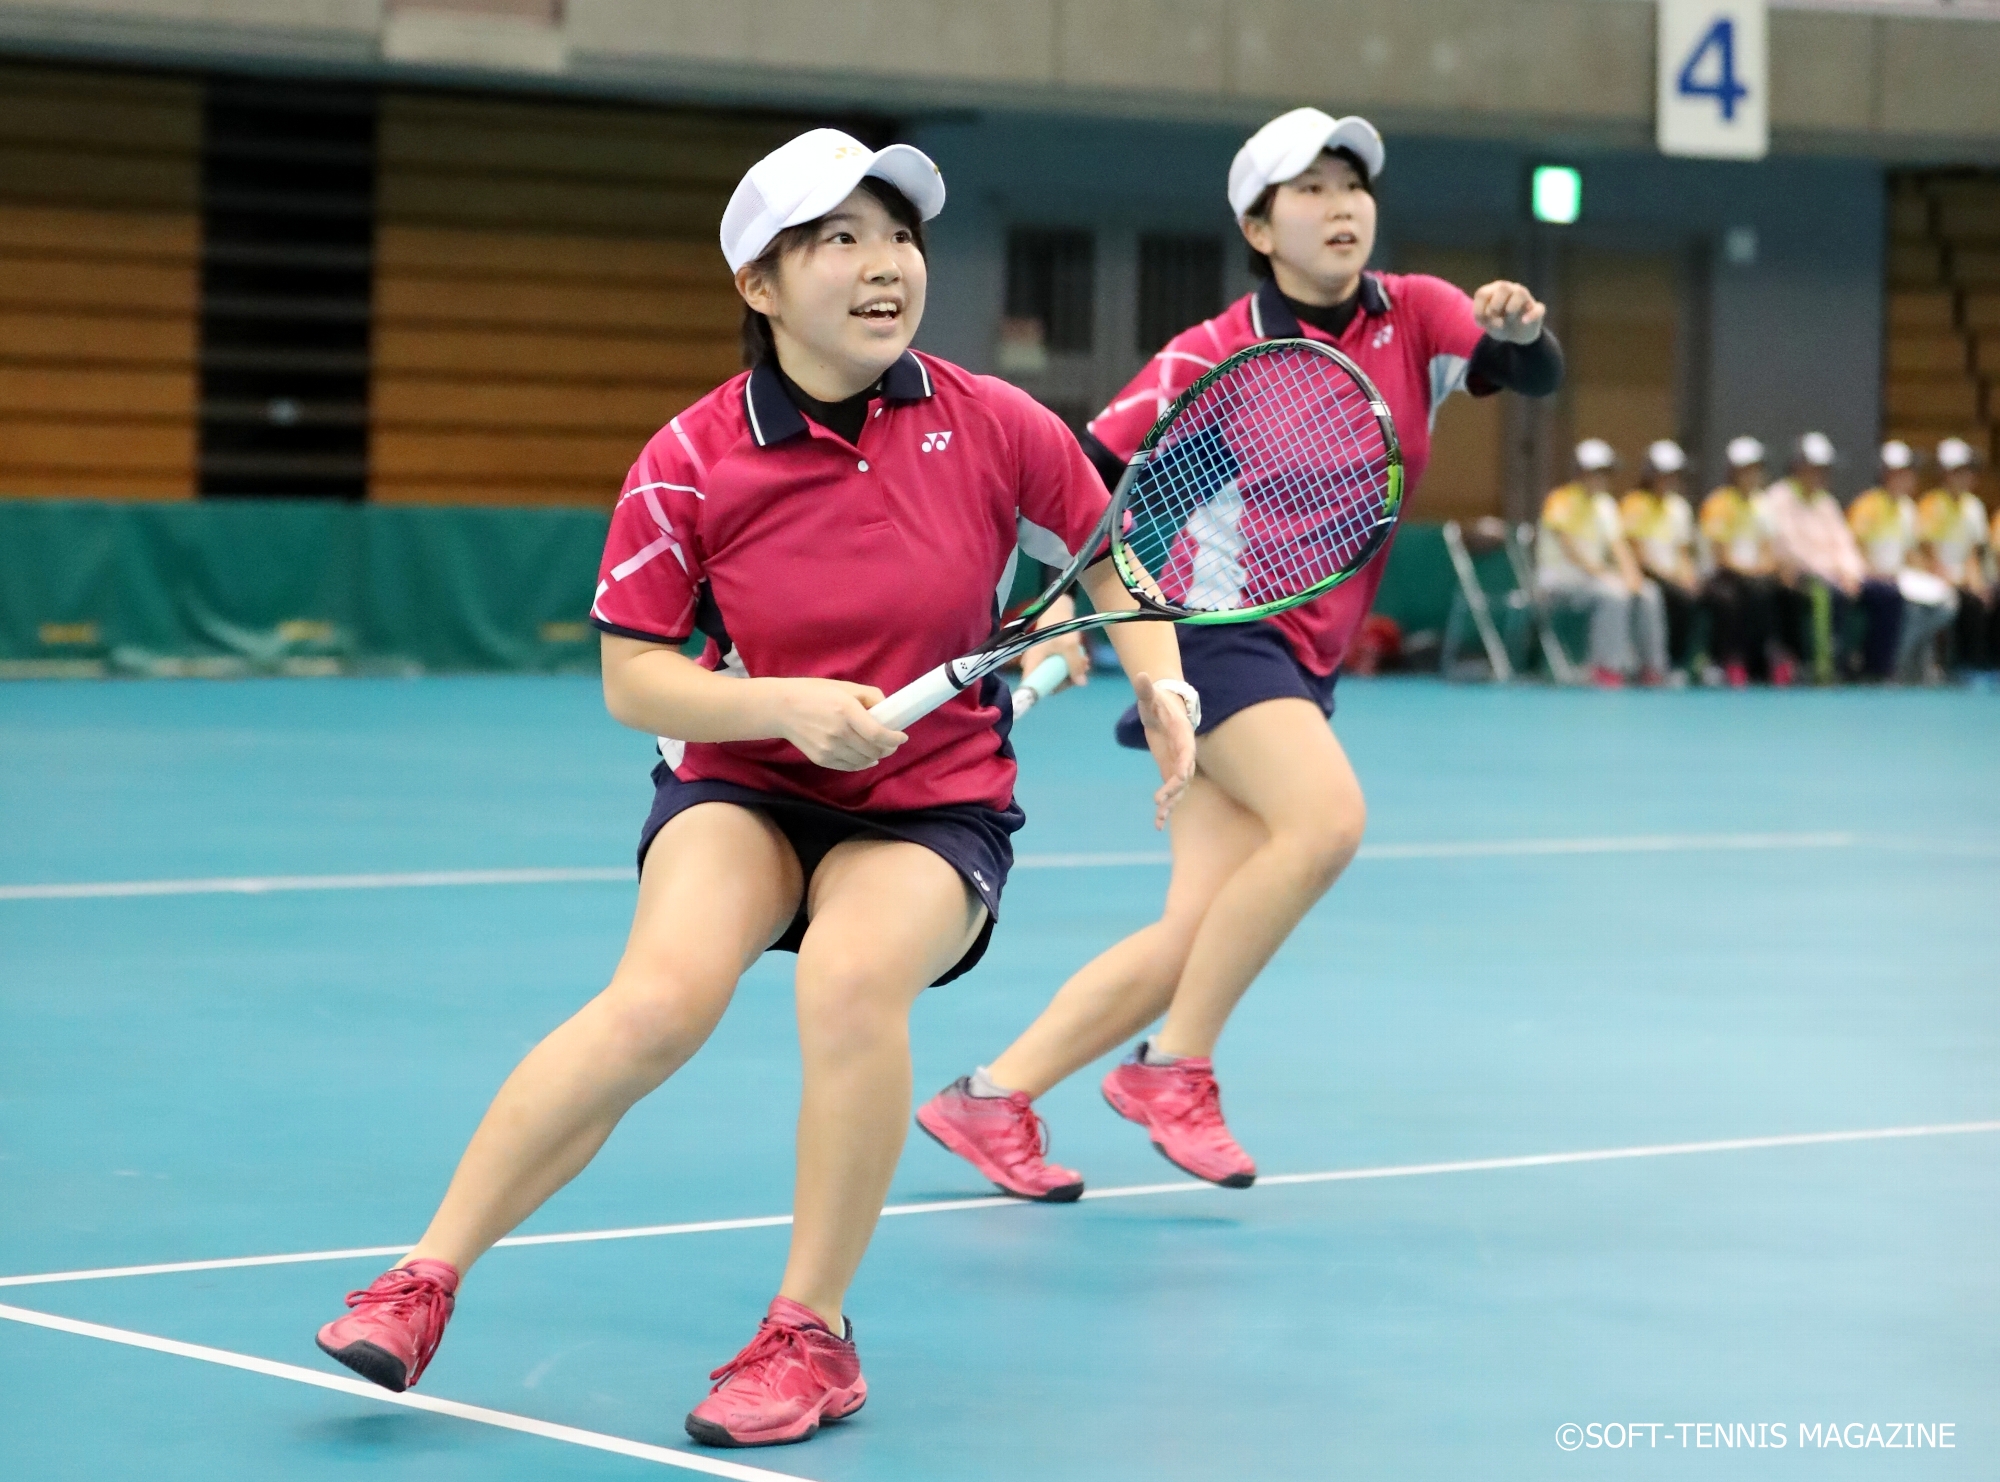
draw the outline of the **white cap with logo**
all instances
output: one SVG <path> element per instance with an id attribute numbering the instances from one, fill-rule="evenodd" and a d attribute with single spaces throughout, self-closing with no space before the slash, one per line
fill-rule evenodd
<path id="1" fill-rule="evenodd" d="M 1361 162 L 1371 185 L 1385 166 L 1385 149 L 1379 132 L 1364 117 L 1347 116 L 1337 119 L 1316 108 L 1304 107 L 1287 112 L 1266 124 L 1241 147 L 1231 166 L 1228 178 L 1228 201 L 1238 218 L 1243 218 L 1269 186 L 1291 180 L 1308 168 L 1324 150 L 1348 148 Z"/>
<path id="2" fill-rule="evenodd" d="M 1646 451 L 1647 464 L 1652 472 L 1663 475 L 1682 472 L 1686 465 L 1686 455 L 1677 443 L 1669 439 L 1659 439 L 1650 444 Z"/>
<path id="3" fill-rule="evenodd" d="M 866 176 L 880 178 L 900 191 L 927 222 L 943 209 L 946 191 L 937 165 L 915 147 L 896 143 L 876 152 L 841 130 L 814 129 L 789 141 L 754 164 L 739 183 L 723 213 L 720 235 L 722 250 L 732 272 L 755 260 L 783 230 L 818 219 L 834 210 Z"/>
<path id="4" fill-rule="evenodd" d="M 1726 446 L 1726 458 L 1731 468 L 1739 469 L 1763 464 L 1767 452 L 1762 442 L 1752 436 L 1744 435 L 1732 439 Z"/>
<path id="5" fill-rule="evenodd" d="M 1977 460 L 1976 452 L 1966 440 L 1956 437 L 1952 437 L 1939 442 L 1934 455 L 1940 468 L 1948 472 L 1973 466 Z"/>
<path id="6" fill-rule="evenodd" d="M 1916 460 L 1914 452 L 1908 443 L 1900 439 L 1893 439 L 1882 444 L 1879 455 L 1882 468 L 1888 471 L 1899 471 L 1915 467 Z"/>
<path id="7" fill-rule="evenodd" d="M 1617 454 L 1608 442 L 1599 438 L 1588 438 L 1579 443 L 1573 452 L 1577 468 L 1584 472 L 1597 472 L 1614 468 L 1618 462 Z"/>

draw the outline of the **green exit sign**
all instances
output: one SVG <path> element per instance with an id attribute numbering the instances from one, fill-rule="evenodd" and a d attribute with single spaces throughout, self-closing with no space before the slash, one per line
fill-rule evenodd
<path id="1" fill-rule="evenodd" d="M 1574 223 L 1580 215 L 1582 192 L 1580 172 L 1575 168 L 1544 164 L 1533 170 L 1531 199 L 1534 218 L 1539 221 L 1565 225 Z"/>

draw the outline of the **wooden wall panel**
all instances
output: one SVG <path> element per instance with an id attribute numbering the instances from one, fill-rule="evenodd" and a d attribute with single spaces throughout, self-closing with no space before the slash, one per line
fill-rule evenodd
<path id="1" fill-rule="evenodd" d="M 382 103 L 371 398 L 370 497 L 387 502 L 610 504 L 643 444 L 670 417 L 738 369 L 739 303 L 714 238 L 722 207 L 744 168 L 797 130 L 790 122 L 619 108 L 393 95 Z"/>
<path id="2" fill-rule="evenodd" d="M 1987 463 L 1982 490 L 1990 499 L 2000 495 L 1993 465 L 2000 462 L 2000 358 L 1987 351 L 1983 337 L 2000 323 L 2000 172 L 1990 171 L 1901 172 L 1891 177 L 1889 197 L 1892 223 L 1888 336 L 1883 391 L 1885 434 L 1905 438 L 1925 457 L 1944 436 L 1964 437 L 1980 450 Z M 1898 273 L 1894 252 L 1908 253 L 1919 243 L 1936 263 L 1924 293 L 1896 291 L 1915 284 L 1908 271 Z"/>
<path id="3" fill-rule="evenodd" d="M 197 209 L 201 95 L 195 83 L 50 67 L 0 66 L 0 495 L 168 498 L 192 495 L 195 481 L 196 364 L 200 229 Z"/>
<path id="4" fill-rule="evenodd" d="M 1656 438 L 1679 438 L 1676 363 L 1681 308 L 1678 258 L 1669 253 L 1629 253 L 1580 248 L 1566 255 L 1562 272 L 1563 296 L 1556 309 L 1567 362 L 1566 384 L 1559 396 L 1557 419 L 1563 435 L 1556 462 L 1559 480 L 1571 477 L 1570 449 L 1583 438 L 1600 437 L 1611 443 L 1623 460 L 1618 477 L 1627 484 L 1638 481 L 1645 447 Z"/>

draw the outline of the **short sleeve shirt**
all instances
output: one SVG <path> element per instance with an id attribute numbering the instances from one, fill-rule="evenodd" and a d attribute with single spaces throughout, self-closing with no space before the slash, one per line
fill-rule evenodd
<path id="1" fill-rule="evenodd" d="M 1883 488 L 1864 491 L 1847 509 L 1849 526 L 1873 575 L 1893 580 L 1902 570 L 1916 535 L 1917 515 L 1914 501 L 1896 498 Z"/>
<path id="2" fill-rule="evenodd" d="M 1986 542 L 1986 519 L 1983 503 L 1973 494 L 1958 495 L 1941 487 L 1924 495 L 1917 505 L 1917 535 L 1931 550 L 1937 561 L 1958 580 L 1968 560 Z"/>
<path id="3" fill-rule="evenodd" d="M 1725 565 L 1738 569 L 1758 569 L 1770 559 L 1768 528 L 1751 495 L 1732 485 L 1724 485 L 1712 491 L 1701 504 L 1700 525 L 1704 536 Z"/>
<path id="4" fill-rule="evenodd" d="M 1378 387 L 1390 410 L 1404 459 L 1406 496 L 1417 488 L 1429 458 L 1431 428 L 1438 406 L 1455 390 L 1465 389 L 1470 359 L 1482 336 L 1467 293 L 1434 276 L 1370 273 L 1362 274 L 1360 309 L 1339 337 L 1299 323 L 1273 281 L 1171 340 L 1088 426 L 1093 437 L 1118 458 L 1130 458 L 1162 412 L 1195 380 L 1233 353 L 1270 338 L 1306 338 L 1332 344 L 1356 362 Z M 1389 556 L 1386 544 L 1366 568 L 1344 584 L 1305 605 L 1271 618 L 1306 669 L 1323 676 L 1334 672 L 1371 606 Z"/>
<path id="5" fill-rule="evenodd" d="M 1544 502 L 1538 525 L 1537 569 L 1544 578 L 1588 579 L 1594 572 L 1576 563 L 1560 536 L 1600 570 L 1610 566 L 1616 542 L 1623 537 L 1619 505 L 1609 494 L 1595 494 L 1580 483 L 1570 483 L 1551 491 Z"/>
<path id="6" fill-rule="evenodd" d="M 1636 548 L 1644 564 L 1654 571 L 1671 572 L 1680 568 L 1683 558 L 1691 554 L 1693 543 L 1693 524 L 1691 510 L 1686 500 L 1676 492 L 1662 496 L 1643 488 L 1629 491 L 1619 503 L 1623 532 Z"/>
<path id="7" fill-rule="evenodd" d="M 1042 562 L 1064 564 L 1093 534 L 1109 502 L 1102 481 L 1062 422 L 1013 386 L 910 351 L 886 375 L 856 444 L 808 420 L 796 409 L 769 365 L 734 378 L 670 421 L 646 446 L 630 473 L 612 520 L 591 617 L 606 632 L 677 646 L 699 629 L 709 637 L 702 663 L 738 676 L 831 678 L 871 684 L 888 693 L 988 638 L 1022 552 Z M 719 779 L 854 811 L 902 811 L 964 802 L 1003 809 L 1011 802 L 1015 773 L 997 681 L 970 689 L 909 727 L 909 742 L 875 768 L 850 773 L 817 767 L 786 740 L 662 744 L 663 754 L 683 780 Z"/>

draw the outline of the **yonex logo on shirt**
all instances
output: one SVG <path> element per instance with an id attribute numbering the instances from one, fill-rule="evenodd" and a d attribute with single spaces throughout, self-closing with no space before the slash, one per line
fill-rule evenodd
<path id="1" fill-rule="evenodd" d="M 924 433 L 920 446 L 921 452 L 944 451 L 953 434 L 950 430 Z"/>
<path id="2" fill-rule="evenodd" d="M 1374 348 L 1380 349 L 1388 346 L 1393 338 L 1393 324 L 1384 324 L 1374 337 L 1372 343 Z"/>

